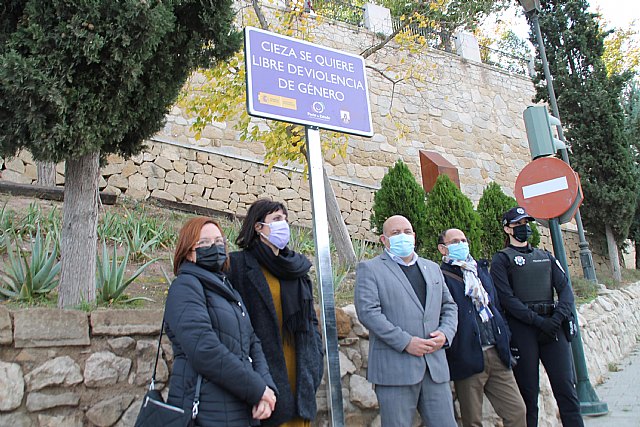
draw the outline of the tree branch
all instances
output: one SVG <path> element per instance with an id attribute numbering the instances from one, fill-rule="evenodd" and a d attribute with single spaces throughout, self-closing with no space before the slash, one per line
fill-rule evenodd
<path id="1" fill-rule="evenodd" d="M 252 5 L 255 12 L 259 21 L 260 25 L 262 29 L 267 31 L 269 30 L 269 26 L 263 12 L 262 11 L 260 5 L 258 4 L 258 0 L 252 0 Z"/>
<path id="2" fill-rule="evenodd" d="M 396 84 L 401 82 L 406 79 L 403 78 L 396 80 L 393 79 L 387 75 L 382 71 L 374 67 L 370 66 L 367 65 L 366 68 L 370 69 L 376 72 L 382 76 L 385 79 L 391 82 L 392 84 L 390 105 L 393 105 L 394 98 L 395 94 L 395 90 Z"/>
<path id="3" fill-rule="evenodd" d="M 368 48 L 363 51 L 360 55 L 365 59 L 374 53 L 381 49 L 398 35 L 402 31 L 410 24 L 411 20 L 406 19 L 401 26 L 383 40 L 383 41 L 376 45 Z"/>

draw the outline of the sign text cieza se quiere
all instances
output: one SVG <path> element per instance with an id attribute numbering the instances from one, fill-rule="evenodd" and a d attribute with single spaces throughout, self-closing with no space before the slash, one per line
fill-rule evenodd
<path id="1" fill-rule="evenodd" d="M 373 132 L 364 58 L 315 44 L 251 27 L 245 27 L 245 59 L 247 83 L 247 107 L 249 115 L 364 136 L 372 136 Z"/>

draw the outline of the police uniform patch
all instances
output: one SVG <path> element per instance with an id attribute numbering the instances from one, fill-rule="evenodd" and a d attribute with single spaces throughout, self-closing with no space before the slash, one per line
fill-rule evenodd
<path id="1" fill-rule="evenodd" d="M 525 212 L 523 208 L 518 208 L 517 207 L 516 212 L 521 215 L 524 214 L 525 214 Z"/>
<path id="2" fill-rule="evenodd" d="M 518 266 L 524 266 L 526 262 L 525 258 L 522 256 L 519 255 L 514 257 L 514 263 Z"/>

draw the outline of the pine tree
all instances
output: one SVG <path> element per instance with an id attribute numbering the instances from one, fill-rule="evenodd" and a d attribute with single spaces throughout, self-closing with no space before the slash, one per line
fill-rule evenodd
<path id="1" fill-rule="evenodd" d="M 457 228 L 464 232 L 469 242 L 471 255 L 477 258 L 480 254 L 481 236 L 480 219 L 474 210 L 472 203 L 451 180 L 447 175 L 439 175 L 434 186 L 427 196 L 426 211 L 426 224 L 421 255 L 438 262 L 440 261 L 441 255 L 437 248 L 437 240 L 440 233 L 449 228 Z"/>
<path id="2" fill-rule="evenodd" d="M 505 244 L 505 234 L 503 230 L 502 217 L 505 212 L 513 207 L 517 206 L 517 201 L 512 197 L 506 195 L 497 183 L 491 182 L 484 190 L 477 207 L 477 212 L 480 219 L 482 232 L 481 245 L 481 256 L 490 260 L 495 253 L 503 248 Z M 535 223 L 531 223 L 533 234 L 529 240 L 532 246 L 538 246 L 540 239 L 540 234 Z"/>
<path id="3" fill-rule="evenodd" d="M 377 233 L 382 233 L 384 221 L 394 215 L 402 215 L 410 221 L 416 234 L 416 243 L 419 248 L 423 234 L 426 215 L 425 194 L 424 190 L 417 181 L 407 166 L 402 160 L 398 160 L 382 179 L 380 189 L 375 192 L 371 218 L 371 223 Z"/>
<path id="4" fill-rule="evenodd" d="M 75 2 L 64 0 L 11 0 L 0 6 L 0 152 L 1 156 L 11 156 L 26 148 L 37 161 L 65 162 L 65 188 L 61 245 L 62 263 L 58 306 L 65 307 L 95 300 L 96 233 L 98 206 L 99 159 L 113 152 L 127 157 L 142 151 L 144 141 L 162 128 L 168 108 L 174 103 L 183 84 L 194 68 L 228 57 L 240 46 L 241 35 L 233 25 L 234 13 L 231 0 L 204 2 L 199 0 L 123 1 L 86 0 Z"/>
<path id="5" fill-rule="evenodd" d="M 623 116 L 620 100 L 621 92 L 628 75 L 608 74 L 603 59 L 605 33 L 601 29 L 595 15 L 587 11 L 588 5 L 587 0 L 547 0 L 542 2 L 542 11 L 538 16 L 555 89 L 561 118 L 572 153 L 572 166 L 580 175 L 585 199 L 581 210 L 585 226 L 592 235 L 603 240 L 606 235 L 619 244 L 626 238 L 635 208 L 638 190 L 637 172 L 623 128 Z M 537 93 L 535 101 L 548 99 L 546 84 L 542 81 L 541 64 L 537 63 L 538 76 L 535 80 Z M 615 249 L 610 246 L 611 259 L 615 258 Z M 614 273 L 619 268 L 612 264 Z M 531 41 L 537 45 L 533 36 Z"/>

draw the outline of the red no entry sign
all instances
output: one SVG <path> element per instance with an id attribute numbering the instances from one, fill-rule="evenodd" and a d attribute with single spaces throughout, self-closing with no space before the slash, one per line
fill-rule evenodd
<path id="1" fill-rule="evenodd" d="M 545 219 L 557 218 L 571 210 L 577 208 L 582 201 L 582 194 L 578 175 L 570 166 L 561 160 L 551 157 L 535 159 L 521 171 L 516 180 L 515 191 L 516 200 L 529 214 L 536 218 Z"/>

